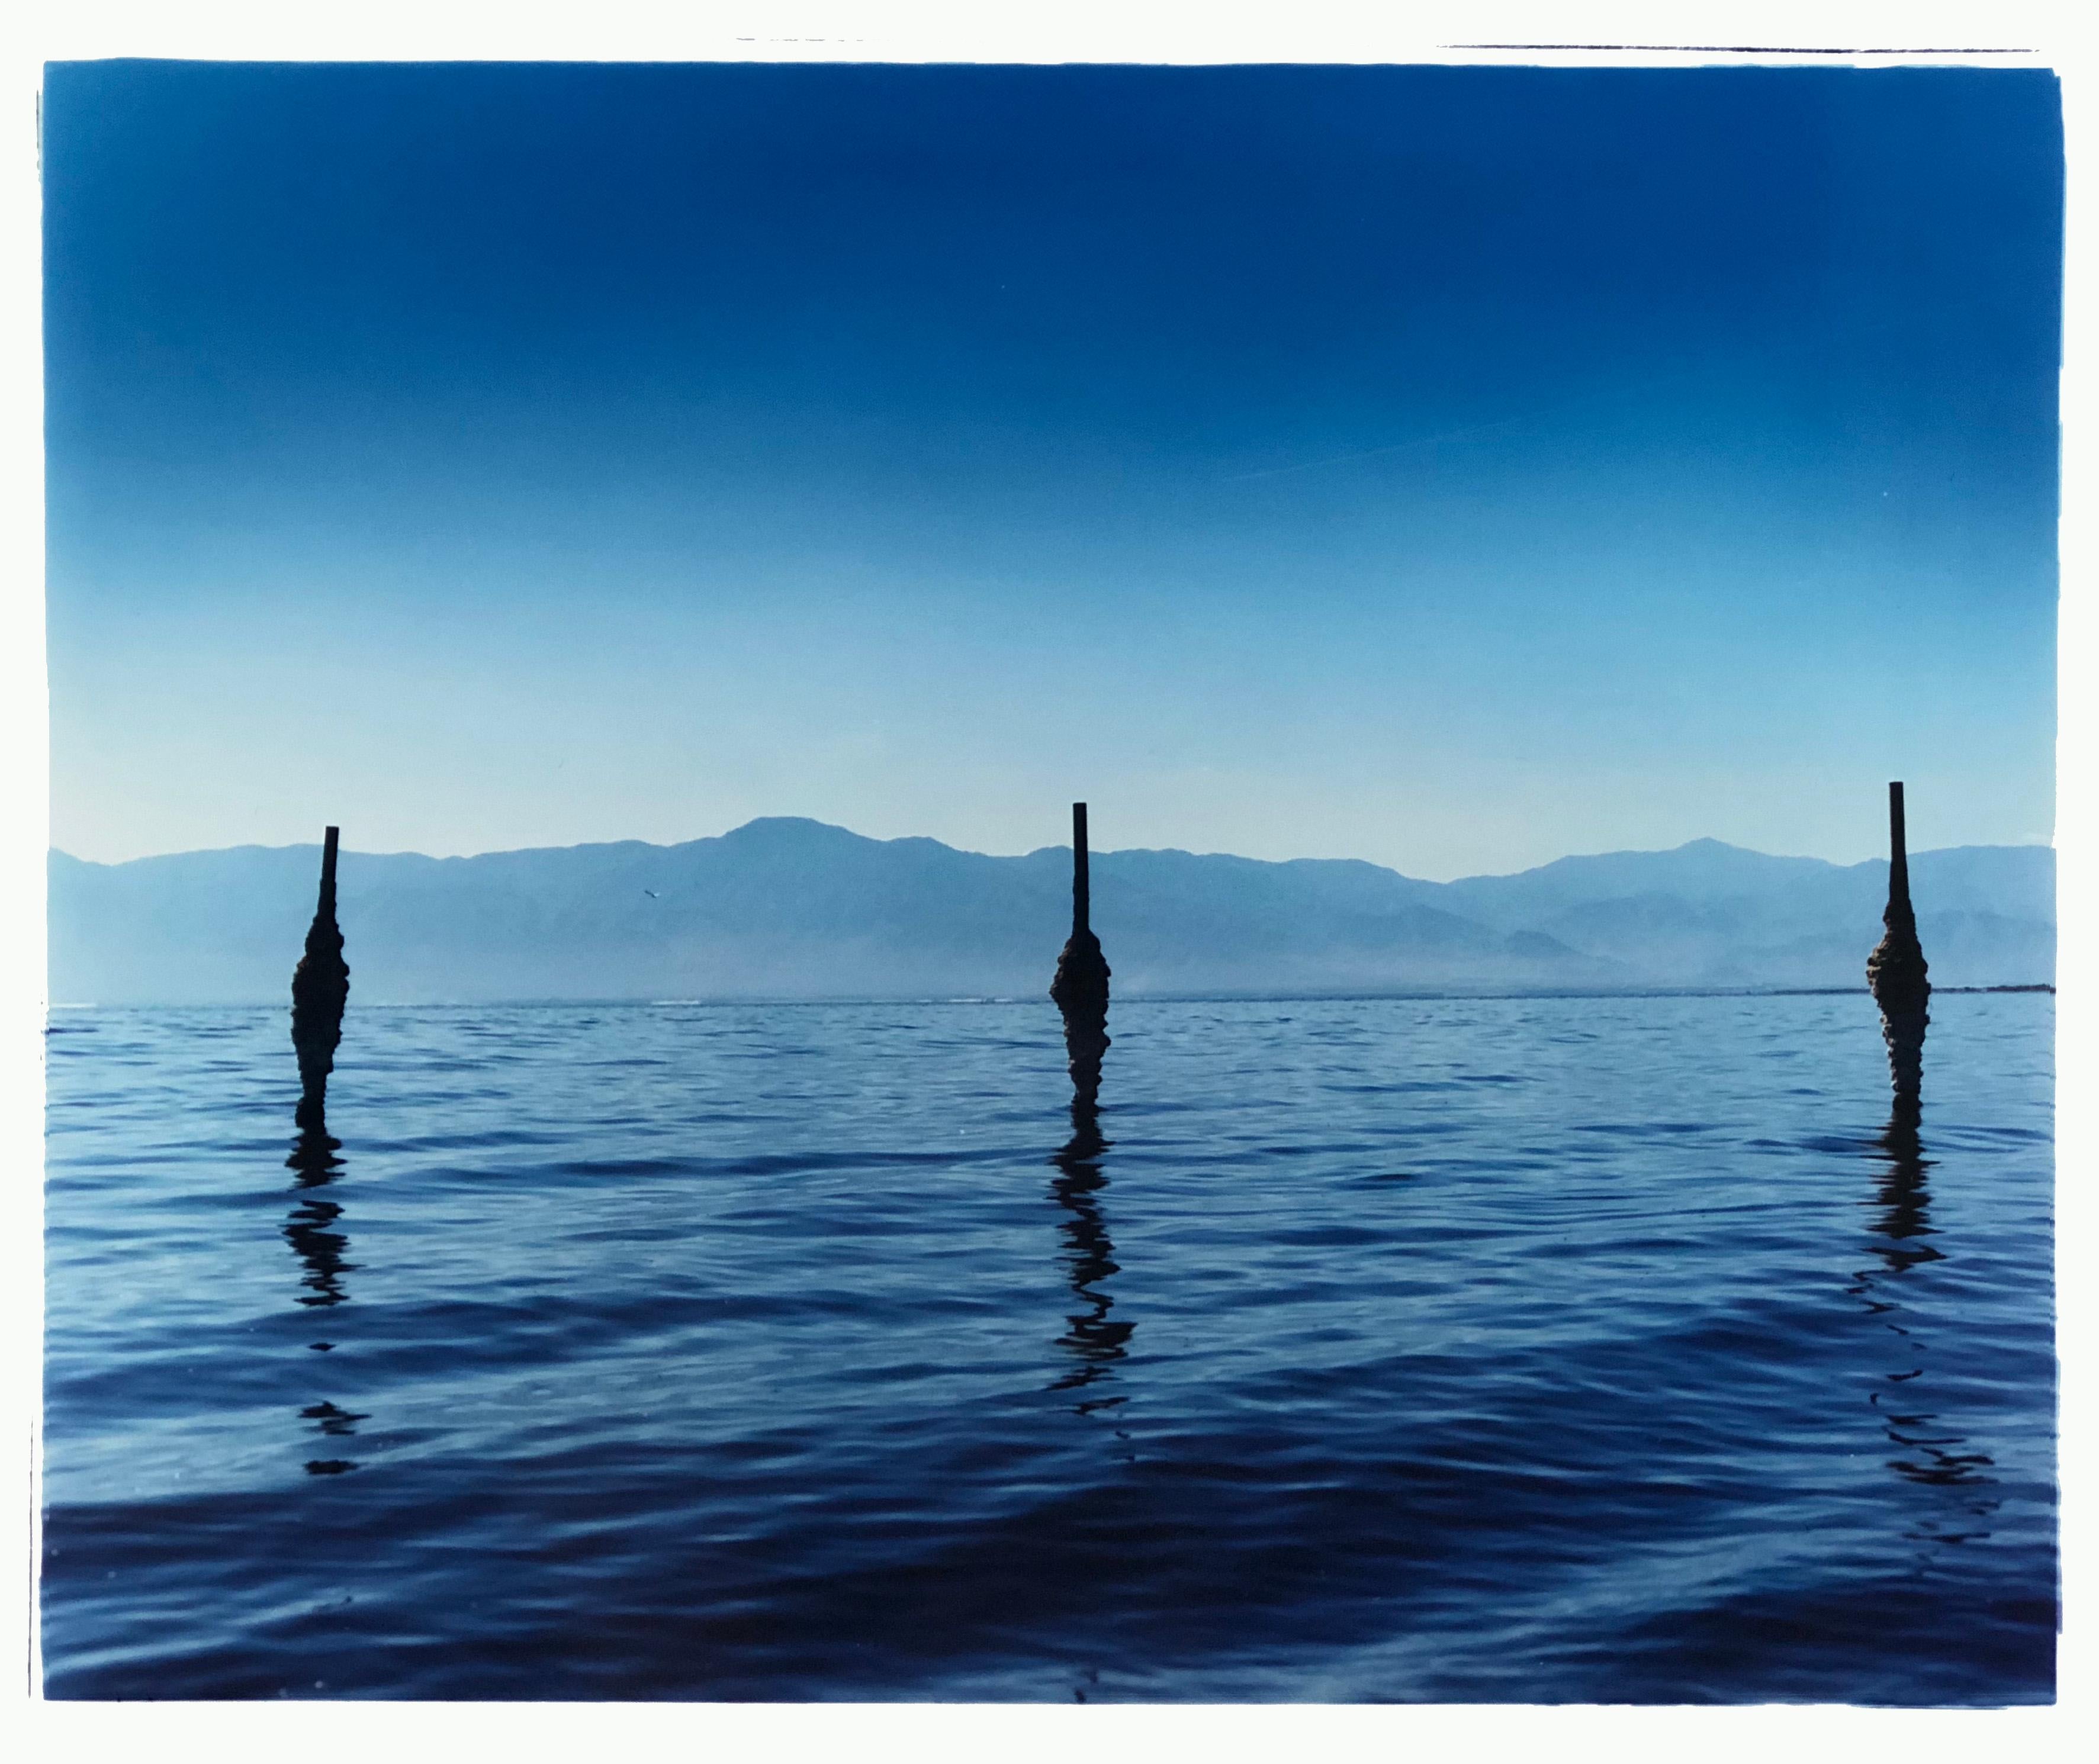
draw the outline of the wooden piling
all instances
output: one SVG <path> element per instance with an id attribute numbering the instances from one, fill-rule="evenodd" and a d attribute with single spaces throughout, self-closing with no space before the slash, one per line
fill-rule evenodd
<path id="1" fill-rule="evenodd" d="M 343 957 L 344 940 L 337 919 L 337 872 L 339 829 L 331 825 L 325 831 L 317 908 L 292 979 L 292 1036 L 301 1076 L 301 1095 L 297 1113 L 298 1124 L 309 1130 L 319 1128 L 323 1122 L 326 1089 L 337 1046 L 349 985 L 349 970 Z"/>
<path id="2" fill-rule="evenodd" d="M 1077 936 L 1090 933 L 1089 867 L 1088 842 L 1087 805 L 1082 802 L 1072 804 L 1074 852 L 1073 912 L 1073 936 Z"/>
<path id="3" fill-rule="evenodd" d="M 1921 948 L 1911 897 L 1907 853 L 1903 785 L 1899 781 L 1889 784 L 1890 860 L 1888 901 L 1883 914 L 1884 937 L 1867 959 L 1868 986 L 1881 1013 L 1884 1040 L 1889 1052 L 1892 1085 L 1899 1098 L 1916 1099 L 1921 1093 L 1921 1049 L 1929 1022 L 1928 965 Z"/>
<path id="4" fill-rule="evenodd" d="M 1074 1086 L 1073 1110 L 1091 1112 L 1097 1105 L 1102 1058 L 1111 1041 L 1106 1032 L 1111 971 L 1090 926 L 1089 864 L 1086 803 L 1073 803 L 1073 930 L 1058 961 L 1050 995 L 1063 1014 L 1067 1052 L 1067 1068 Z"/>
<path id="5" fill-rule="evenodd" d="M 1903 913 L 1912 913 L 1909 891 L 1903 785 L 1900 781 L 1891 781 L 1888 785 L 1890 849 L 1890 904 L 1899 901 Z"/>

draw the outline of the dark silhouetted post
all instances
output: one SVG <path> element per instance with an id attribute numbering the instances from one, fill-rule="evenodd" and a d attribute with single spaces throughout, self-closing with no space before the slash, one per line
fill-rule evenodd
<path id="1" fill-rule="evenodd" d="M 1074 870 L 1073 897 L 1073 935 L 1076 936 L 1090 933 L 1089 865 L 1086 804 L 1076 803 L 1073 806 Z"/>
<path id="2" fill-rule="evenodd" d="M 1889 786 L 1891 852 L 1889 899 L 1884 914 L 1885 935 L 1867 960 L 1868 985 L 1881 1013 L 1884 1039 L 1888 1048 L 1892 1081 L 1899 1104 L 1917 1102 L 1921 1091 L 1921 1050 L 1928 1023 L 1928 966 L 1921 948 L 1909 891 L 1903 784 L 1894 781 Z"/>
<path id="3" fill-rule="evenodd" d="M 306 936 L 304 952 L 293 974 L 292 1033 L 301 1080 L 301 1096 L 297 1118 L 301 1128 L 319 1130 L 323 1124 L 327 1080 L 332 1069 L 349 986 L 349 970 L 343 957 L 344 940 L 337 920 L 336 890 L 338 828 L 326 828 L 318 908 Z"/>
<path id="4" fill-rule="evenodd" d="M 1089 924 L 1090 904 L 1086 804 L 1073 804 L 1074 867 L 1072 933 L 1060 956 L 1050 993 L 1063 1014 L 1075 1108 L 1094 1109 L 1097 1105 L 1102 1057 L 1111 1043 L 1106 1032 L 1111 971 Z"/>

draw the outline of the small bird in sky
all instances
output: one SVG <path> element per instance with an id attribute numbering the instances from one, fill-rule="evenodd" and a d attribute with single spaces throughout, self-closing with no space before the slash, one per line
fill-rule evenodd
<path id="1" fill-rule="evenodd" d="M 642 891 L 650 898 L 656 899 L 660 897 L 655 891 L 645 888 Z"/>

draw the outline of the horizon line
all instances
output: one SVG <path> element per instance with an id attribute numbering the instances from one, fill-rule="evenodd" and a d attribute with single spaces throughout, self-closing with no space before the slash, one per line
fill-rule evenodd
<path id="1" fill-rule="evenodd" d="M 1125 990 L 1123 1003 L 1463 1002 L 1486 999 L 1527 1001 L 1691 998 L 1872 996 L 1869 985 L 1863 981 L 1846 986 L 1718 986 L 1535 987 L 1373 990 Z M 359 1007 L 367 1010 L 454 1010 L 487 1009 L 689 1009 L 883 1007 L 903 1004 L 1001 1007 L 1037 1004 L 1036 995 L 909 993 L 771 996 L 752 993 L 667 998 L 526 996 L 454 1001 L 367 999 Z M 276 1010 L 282 1002 L 274 996 L 267 999 L 102 1003 L 93 1001 L 48 1001 L 45 1011 L 112 1010 Z M 2057 995 L 2056 983 L 2040 982 L 1933 987 L 1932 996 Z"/>

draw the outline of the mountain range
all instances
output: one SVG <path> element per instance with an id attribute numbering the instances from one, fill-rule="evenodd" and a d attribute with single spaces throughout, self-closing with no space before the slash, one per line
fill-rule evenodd
<path id="1" fill-rule="evenodd" d="M 923 837 L 878 841 L 807 819 L 764 817 L 720 836 L 667 847 L 628 842 L 450 857 L 343 852 L 339 902 L 355 1001 L 403 1003 L 552 1000 L 1033 996 L 1043 992 L 1070 924 L 1070 848 L 1004 858 L 963 851 Z M 1270 862 L 1163 849 L 1093 854 L 1093 922 L 1113 967 L 1117 995 L 1860 986 L 1886 898 L 1888 864 L 1772 856 L 1704 838 L 1669 851 L 1570 857 L 1514 875 L 1432 882 L 1350 859 Z M 318 846 L 189 851 L 105 866 L 52 851 L 49 868 L 50 996 L 56 1004 L 283 1002 L 315 900 Z M 2054 853 L 2039 847 L 1961 847 L 1912 856 L 1912 895 L 1934 983 L 1976 986 L 2052 983 L 2054 963 Z"/>

